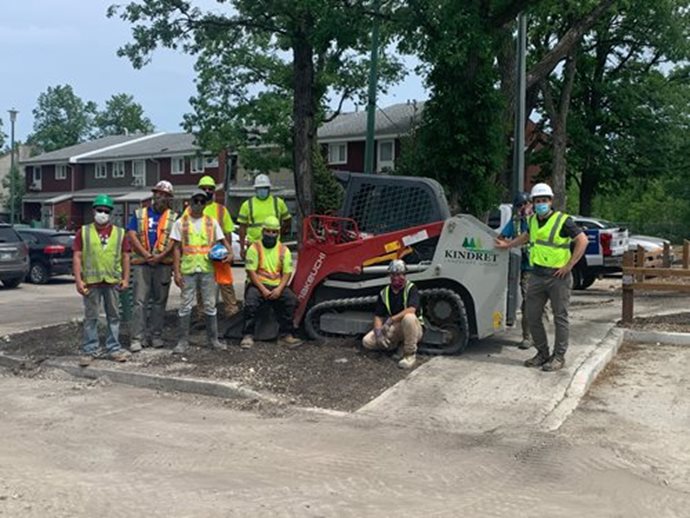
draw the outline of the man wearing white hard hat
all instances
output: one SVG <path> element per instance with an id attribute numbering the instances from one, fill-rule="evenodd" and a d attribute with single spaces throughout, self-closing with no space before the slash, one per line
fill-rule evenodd
<path id="1" fill-rule="evenodd" d="M 532 188 L 531 197 L 535 214 L 528 219 L 529 231 L 509 241 L 496 239 L 496 248 L 507 248 L 529 244 L 532 272 L 527 289 L 526 311 L 534 346 L 538 351 L 536 355 L 524 363 L 528 367 L 540 367 L 545 371 L 557 371 L 565 365 L 565 356 L 569 342 L 569 327 L 568 312 L 570 297 L 571 271 L 584 254 L 589 240 L 583 232 L 566 213 L 552 210 L 553 192 L 550 186 L 544 183 L 538 183 Z M 554 316 L 555 330 L 555 341 L 553 354 L 550 353 L 546 332 L 542 318 L 547 301 L 551 302 Z M 571 253 L 571 243 L 574 243 L 574 249 Z"/>
<path id="2" fill-rule="evenodd" d="M 152 188 L 153 196 L 151 206 L 138 208 L 130 219 L 127 229 L 133 251 L 131 260 L 134 282 L 134 305 L 130 351 L 137 352 L 149 344 L 157 348 L 163 347 L 162 332 L 164 316 L 171 282 L 173 257 L 172 253 L 173 242 L 170 238 L 173 225 L 178 216 L 170 207 L 174 195 L 172 183 L 162 179 Z M 150 306 L 150 315 L 145 314 Z"/>
<path id="3" fill-rule="evenodd" d="M 247 245 L 262 240 L 262 229 L 267 217 L 273 216 L 277 218 L 281 225 L 281 234 L 285 234 L 289 229 L 292 217 L 284 200 L 271 194 L 272 184 L 267 174 L 258 174 L 254 181 L 255 196 L 245 201 L 241 206 L 237 220 L 240 226 L 239 232 L 241 255 L 245 259 Z"/>

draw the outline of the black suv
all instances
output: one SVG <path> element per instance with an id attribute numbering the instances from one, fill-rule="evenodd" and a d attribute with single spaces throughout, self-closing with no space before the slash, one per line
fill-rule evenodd
<path id="1" fill-rule="evenodd" d="M 71 274 L 73 252 L 72 247 L 74 235 L 70 232 L 48 229 L 40 229 L 18 228 L 17 231 L 29 246 L 30 254 L 30 269 L 27 276 L 27 280 L 35 284 L 44 284 L 54 275 Z"/>
<path id="2" fill-rule="evenodd" d="M 29 269 L 29 254 L 27 245 L 18 234 L 13 227 L 7 224 L 0 224 L 0 280 L 6 288 L 14 288 L 18 286 L 28 273 Z"/>

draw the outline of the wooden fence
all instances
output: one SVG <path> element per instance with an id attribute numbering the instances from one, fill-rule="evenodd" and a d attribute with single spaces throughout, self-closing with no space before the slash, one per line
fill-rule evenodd
<path id="1" fill-rule="evenodd" d="M 636 252 L 630 251 L 625 253 L 623 261 L 622 300 L 622 320 L 624 324 L 632 322 L 634 310 L 634 298 L 635 292 L 652 291 L 664 291 L 680 293 L 690 293 L 690 283 L 659 282 L 658 279 L 679 278 L 690 278 L 690 241 L 686 240 L 683 245 L 682 262 L 681 267 L 672 267 L 670 259 L 670 249 L 667 244 L 664 248 L 663 263 L 663 268 L 649 267 L 644 266 L 648 261 L 645 250 L 640 246 Z"/>

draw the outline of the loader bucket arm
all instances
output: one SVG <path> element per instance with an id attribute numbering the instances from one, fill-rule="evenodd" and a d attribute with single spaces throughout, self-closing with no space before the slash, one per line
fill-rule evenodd
<path id="1" fill-rule="evenodd" d="M 294 317 L 295 325 L 299 325 L 302 321 L 315 288 L 326 278 L 335 273 L 360 274 L 365 263 L 369 262 L 378 257 L 394 253 L 398 256 L 402 256 L 405 249 L 415 243 L 439 236 L 443 230 L 444 221 L 438 221 L 377 235 L 368 235 L 360 232 L 355 219 L 330 216 L 314 215 L 303 219 L 303 240 L 300 247 L 297 268 L 290 286 L 298 298 L 298 306 Z"/>

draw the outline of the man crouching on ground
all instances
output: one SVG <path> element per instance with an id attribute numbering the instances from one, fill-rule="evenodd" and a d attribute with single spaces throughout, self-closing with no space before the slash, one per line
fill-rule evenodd
<path id="1" fill-rule="evenodd" d="M 239 345 L 246 350 L 254 345 L 253 337 L 257 313 L 263 305 L 268 304 L 272 306 L 280 327 L 280 337 L 278 343 L 292 349 L 302 345 L 303 341 L 294 336 L 294 313 L 297 306 L 297 297 L 287 286 L 292 272 L 291 252 L 279 239 L 281 228 L 280 221 L 274 216 L 269 216 L 264 220 L 261 240 L 252 243 L 246 252 L 246 269 L 249 282 L 245 291 L 244 308 L 244 337 Z"/>
<path id="2" fill-rule="evenodd" d="M 374 314 L 374 329 L 363 338 L 363 347 L 370 350 L 399 350 L 402 343 L 402 357 L 398 363 L 399 368 L 410 369 L 415 365 L 417 346 L 423 335 L 422 319 L 419 293 L 417 287 L 406 279 L 407 268 L 403 260 L 394 260 L 389 264 L 390 284 L 381 291 L 378 297 Z"/>

